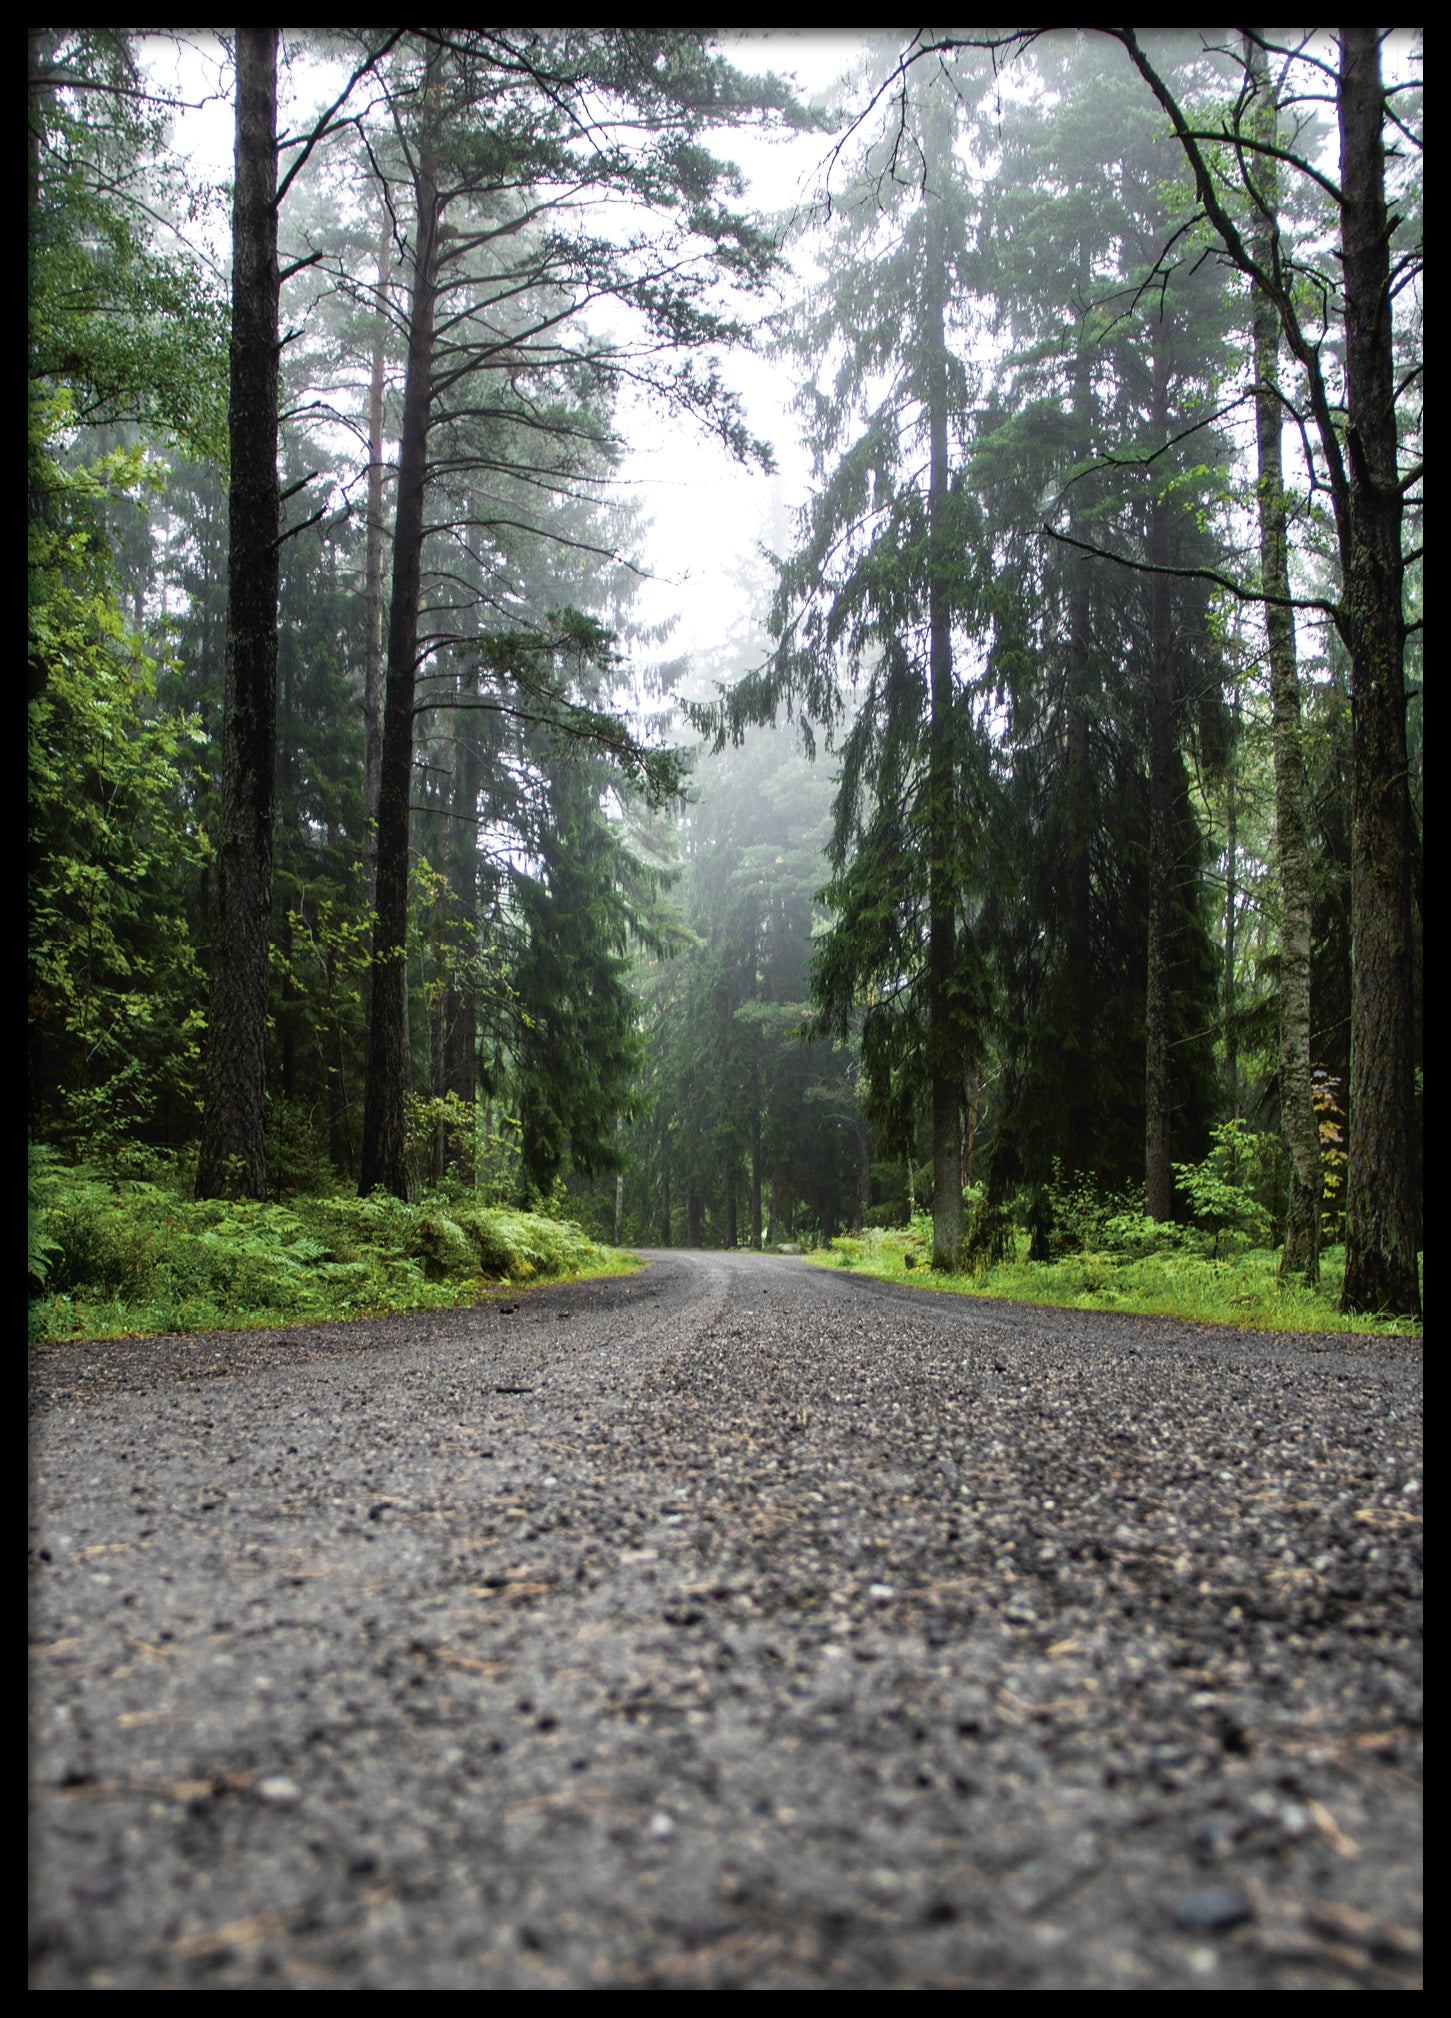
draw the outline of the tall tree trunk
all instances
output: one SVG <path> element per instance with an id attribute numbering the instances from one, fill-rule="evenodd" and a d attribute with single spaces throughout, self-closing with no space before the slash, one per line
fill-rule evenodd
<path id="1" fill-rule="evenodd" d="M 860 1229 L 865 1230 L 868 1224 L 872 1201 L 872 1131 L 859 1100 L 856 1109 L 857 1159 L 857 1222 Z"/>
<path id="2" fill-rule="evenodd" d="M 671 1199 L 669 1174 L 667 1169 L 662 1179 L 660 1228 L 660 1244 L 667 1249 L 671 1244 Z"/>
<path id="3" fill-rule="evenodd" d="M 437 886 L 433 909 L 433 941 L 429 992 L 430 1092 L 439 1101 L 447 1092 L 448 1042 L 447 1016 L 448 994 L 445 978 L 448 960 L 448 891 L 445 882 Z M 442 1108 L 435 1108 L 431 1149 L 431 1181 L 441 1185 L 446 1171 L 447 1131 Z"/>
<path id="4" fill-rule="evenodd" d="M 1063 1036 L 1068 1094 L 1063 1133 L 1063 1164 L 1069 1175 L 1092 1170 L 1094 1159 L 1094 1061 L 1099 1044 L 1093 969 L 1093 850 L 1098 837 L 1099 816 L 1093 775 L 1090 730 L 1094 675 L 1091 641 L 1091 559 L 1077 552 L 1068 557 L 1066 693 L 1067 765 L 1065 860 L 1061 872 L 1062 901 L 1067 905 L 1066 935 L 1067 985 Z M 1086 314 L 1079 321 L 1073 371 L 1072 404 L 1075 452 L 1081 455 L 1091 435 L 1093 347 Z M 1070 490 L 1070 534 L 1084 541 L 1092 539 L 1081 483 Z M 1091 293 L 1091 272 L 1085 261 L 1079 273 L 1079 297 L 1086 301 Z M 978 1095 L 974 1093 L 973 1126 L 975 1132 Z"/>
<path id="5" fill-rule="evenodd" d="M 687 1195 L 687 1245 L 692 1248 L 699 1248 L 702 1244 L 703 1233 L 702 1220 L 702 1204 L 697 1182 L 693 1177 L 688 1184 Z"/>
<path id="6" fill-rule="evenodd" d="M 276 719 L 279 493 L 277 469 L 279 268 L 277 252 L 276 29 L 238 29 L 236 37 L 237 76 L 229 429 L 230 451 L 228 606 L 216 921 L 197 1197 L 263 1197 L 265 1190 L 265 1061 L 277 729 Z"/>
<path id="7" fill-rule="evenodd" d="M 928 210 L 926 292 L 923 329 L 929 415 L 929 607 L 930 705 L 928 765 L 929 936 L 929 1046 L 933 1142 L 933 1268 L 955 1273 L 960 1266 L 963 1223 L 961 1160 L 961 1100 L 964 1063 L 952 994 L 956 961 L 955 926 L 958 896 L 955 855 L 954 697 L 950 586 L 953 559 L 948 550 L 947 359 L 944 320 L 945 271 L 938 217 L 941 192 L 933 185 L 923 191 Z"/>
<path id="8" fill-rule="evenodd" d="M 1225 1034 L 1225 1070 L 1228 1114 L 1231 1119 L 1239 1117 L 1238 1048 L 1236 976 L 1236 933 L 1238 898 L 1237 859 L 1238 852 L 1236 766 L 1241 725 L 1240 694 L 1236 683 L 1233 702 L 1230 756 L 1226 771 L 1226 840 L 1227 862 L 1224 925 L 1223 1011 Z M 1226 1179 L 1234 1183 L 1232 1150 Z"/>
<path id="9" fill-rule="evenodd" d="M 393 219 L 386 201 L 382 203 L 378 254 L 378 298 L 371 366 L 369 402 L 369 466 L 365 570 L 364 751 L 362 876 L 364 912 L 371 913 L 376 896 L 377 826 L 382 754 L 383 578 L 385 531 L 383 503 L 384 401 L 388 325 L 385 310 L 386 292 L 391 276 Z M 365 1051 L 370 1024 L 373 970 L 371 964 L 365 969 L 363 984 Z"/>
<path id="10" fill-rule="evenodd" d="M 448 1036 L 446 1088 L 471 1109 L 476 1099 L 478 1054 L 477 999 L 471 976 L 479 932 L 477 818 L 483 766 L 477 739 L 470 725 L 478 719 L 466 710 L 459 716 L 454 741 L 453 794 L 446 853 L 457 950 L 451 964 L 446 1013 Z M 472 665 L 461 677 L 461 686 L 466 700 L 476 691 L 477 675 Z"/>
<path id="11" fill-rule="evenodd" d="M 403 1199 L 416 1199 L 419 1180 L 408 1140 L 409 1049 L 406 962 L 410 812 L 418 626 L 431 391 L 440 211 L 431 145 L 424 140 L 416 153 L 417 238 L 399 460 L 378 821 L 377 895 L 374 934 L 374 984 L 365 1094 L 360 1192 L 380 1187 Z"/>
<path id="12" fill-rule="evenodd" d="M 1265 605 L 1270 666 L 1277 845 L 1281 900 L 1280 1104 L 1282 1128 L 1290 1159 L 1289 1194 L 1280 1272 L 1318 1283 L 1323 1173 L 1316 1115 L 1312 1101 L 1310 1039 L 1311 904 L 1307 803 L 1293 612 L 1283 603 Z M 1282 466 L 1283 411 L 1279 397 L 1279 316 L 1263 289 L 1252 290 L 1252 326 L 1255 357 L 1258 493 L 1262 588 L 1269 595 L 1288 599 L 1290 592 Z M 1250 246 L 1259 265 L 1270 270 L 1277 256 L 1278 168 L 1272 157 L 1259 156 L 1255 165 L 1262 207 L 1256 214 Z M 1278 117 L 1264 51 L 1247 36 L 1248 57 L 1256 88 L 1255 135 L 1268 144 L 1278 144 Z"/>
<path id="13" fill-rule="evenodd" d="M 623 1245 L 624 1219 L 624 1171 L 622 1167 L 615 1172 L 612 1242 L 617 1247 Z M 625 1118 L 622 1113 L 617 1115 L 616 1124 L 617 1148 L 624 1132 Z"/>
<path id="14" fill-rule="evenodd" d="M 1411 909 L 1412 831 L 1405 730 L 1402 500 L 1397 455 L 1389 252 L 1382 135 L 1384 107 L 1377 29 L 1340 30 L 1341 242 L 1345 293 L 1349 552 L 1344 554 L 1340 628 L 1351 653 L 1353 767 L 1351 1060 L 1343 1310 L 1420 1315 L 1414 1107 L 1414 992 Z"/>
<path id="15" fill-rule="evenodd" d="M 760 1079 L 758 1059 L 753 1059 L 751 1069 L 751 1100 L 752 1104 L 751 1141 L 751 1245 L 756 1252 L 761 1251 L 763 1242 L 762 1202 L 763 1174 Z"/>
<path id="16" fill-rule="evenodd" d="M 983 1076 L 980 1066 L 974 1069 L 968 1111 L 964 1148 L 964 1185 L 970 1188 L 974 1182 L 975 1139 L 977 1130 L 983 1086 Z"/>
<path id="17" fill-rule="evenodd" d="M 1161 1223 L 1171 1217 L 1173 1190 L 1170 1130 L 1169 1033 L 1172 897 L 1174 860 L 1172 587 L 1168 575 L 1156 571 L 1150 578 L 1149 663 L 1149 837 L 1145 1037 L 1146 1213 Z M 1168 501 L 1157 490 L 1158 477 L 1150 478 L 1157 485 L 1149 510 L 1148 559 L 1157 570 L 1169 566 L 1172 558 Z M 1151 438 L 1160 439 L 1167 421 L 1169 369 L 1167 335 L 1162 332 L 1153 362 Z"/>

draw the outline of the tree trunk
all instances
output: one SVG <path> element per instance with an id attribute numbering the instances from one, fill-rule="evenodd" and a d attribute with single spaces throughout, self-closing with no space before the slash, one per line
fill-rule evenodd
<path id="1" fill-rule="evenodd" d="M 624 1171 L 622 1167 L 615 1172 L 614 1189 L 613 1243 L 617 1248 L 623 1244 L 624 1224 Z M 617 1144 L 624 1131 L 624 1117 L 621 1113 L 617 1118 L 616 1126 Z"/>
<path id="2" fill-rule="evenodd" d="M 448 1068 L 447 1047 L 447 1023 L 448 993 L 444 979 L 448 957 L 448 892 L 446 884 L 439 883 L 433 906 L 433 943 L 429 992 L 430 1092 L 439 1101 L 447 1091 Z M 431 1149 L 431 1182 L 441 1184 L 446 1172 L 447 1132 L 443 1110 L 435 1109 Z"/>
<path id="3" fill-rule="evenodd" d="M 950 582 L 954 561 L 948 550 L 947 372 L 943 301 L 946 277 L 935 209 L 942 199 L 934 187 L 923 191 L 928 210 L 926 295 L 923 326 L 929 414 L 929 607 L 930 707 L 928 766 L 929 931 L 929 1044 L 933 1143 L 933 1268 L 955 1273 L 960 1266 L 963 1223 L 961 1160 L 961 1092 L 964 1064 L 952 994 L 956 958 L 955 927 L 958 894 L 955 866 L 954 688 L 952 659 Z"/>
<path id="4" fill-rule="evenodd" d="M 858 1101 L 856 1113 L 857 1153 L 857 1189 L 858 1223 L 860 1229 L 865 1230 L 868 1224 L 872 1201 L 872 1132 L 863 1108 Z"/>
<path id="5" fill-rule="evenodd" d="M 1226 841 L 1227 863 L 1224 926 L 1223 1011 L 1225 1035 L 1225 1070 L 1228 1117 L 1235 1120 L 1239 1115 L 1238 1036 L 1236 1024 L 1236 927 L 1239 890 L 1237 880 L 1237 810 L 1235 765 L 1237 760 L 1241 722 L 1240 697 L 1237 682 L 1233 698 L 1230 755 L 1226 771 Z M 1232 1147 L 1226 1172 L 1227 1181 L 1234 1183 Z"/>
<path id="6" fill-rule="evenodd" d="M 406 960 L 410 812 L 417 646 L 431 389 L 440 212 L 431 147 L 424 141 L 416 154 L 417 238 L 399 461 L 378 821 L 377 894 L 374 932 L 374 985 L 365 1094 L 360 1192 L 380 1187 L 405 1200 L 417 1197 L 418 1179 L 408 1140 L 409 1047 Z"/>
<path id="7" fill-rule="evenodd" d="M 1063 900 L 1067 905 L 1066 936 L 1067 985 L 1063 1031 L 1065 1078 L 1068 1090 L 1063 1139 L 1063 1164 L 1068 1175 L 1091 1172 L 1094 1162 L 1094 1112 L 1091 1091 L 1097 1078 L 1094 1062 L 1099 1046 L 1093 978 L 1093 849 L 1097 840 L 1099 816 L 1093 775 L 1090 724 L 1094 671 L 1091 644 L 1091 560 L 1087 554 L 1072 554 L 1068 560 L 1066 699 L 1067 736 L 1066 853 L 1062 877 Z M 1086 316 L 1080 319 L 1074 364 L 1072 403 L 1076 452 L 1081 454 L 1092 430 L 1092 372 L 1094 353 Z M 1071 490 L 1070 533 L 1088 541 L 1093 535 L 1084 510 L 1081 484 Z M 1082 299 L 1089 298 L 1091 276 L 1086 263 L 1079 274 Z M 974 1092 L 972 1129 L 975 1134 L 978 1094 Z"/>
<path id="8" fill-rule="evenodd" d="M 662 1180 L 660 1239 L 661 1246 L 668 1248 L 671 1244 L 671 1200 L 669 1175 L 667 1170 Z"/>
<path id="9" fill-rule="evenodd" d="M 1280 1274 L 1299 1274 L 1309 1283 L 1318 1283 L 1323 1173 L 1316 1116 L 1311 1095 L 1310 1018 L 1311 926 L 1312 913 L 1307 825 L 1307 803 L 1293 613 L 1287 606 L 1267 604 L 1266 625 L 1270 664 L 1277 845 L 1281 894 L 1280 1100 L 1282 1128 L 1290 1159 L 1289 1193 Z M 1252 298 L 1258 461 L 1258 500 L 1262 586 L 1267 595 L 1290 597 L 1282 468 L 1283 411 L 1279 397 L 1279 317 L 1272 301 L 1257 287 Z M 1271 267 L 1277 238 L 1278 170 L 1273 158 L 1260 156 L 1255 165 L 1263 208 L 1256 216 L 1251 248 L 1262 267 Z M 1278 145 L 1278 120 L 1264 51 L 1247 38 L 1250 67 L 1257 91 L 1256 137 Z"/>
<path id="10" fill-rule="evenodd" d="M 692 1248 L 699 1248 L 702 1244 L 702 1203 L 696 1181 L 692 1179 L 688 1185 L 687 1196 L 687 1245 Z"/>
<path id="11" fill-rule="evenodd" d="M 446 1011 L 448 1038 L 446 1088 L 471 1109 L 476 1099 L 478 1050 L 477 997 L 472 978 L 479 931 L 477 817 L 483 767 L 477 740 L 469 725 L 477 718 L 465 711 L 459 716 L 454 741 L 453 793 L 446 855 L 455 927 L 455 947 L 451 959 Z M 476 691 L 476 672 L 470 667 L 461 680 L 465 700 Z"/>
<path id="12" fill-rule="evenodd" d="M 387 326 L 384 304 L 391 273 L 393 220 L 386 201 L 382 206 L 378 254 L 378 300 L 371 368 L 369 403 L 369 454 L 365 590 L 364 692 L 363 697 L 364 753 L 362 871 L 364 913 L 371 913 L 376 899 L 377 826 L 382 752 L 383 578 L 385 534 L 383 503 L 384 404 Z M 373 973 L 371 964 L 364 970 L 363 991 L 365 1050 L 370 1023 Z"/>
<path id="13" fill-rule="evenodd" d="M 279 489 L 277 472 L 279 271 L 277 250 L 276 29 L 238 29 L 236 39 L 237 75 L 229 432 L 230 452 L 228 601 L 220 827 L 216 870 L 217 906 L 202 1131 L 196 1185 L 197 1197 L 264 1196 L 266 1031 L 275 798 Z"/>
<path id="14" fill-rule="evenodd" d="M 1402 495 L 1398 468 L 1382 122 L 1384 106 L 1376 28 L 1340 30 L 1341 236 L 1345 293 L 1349 552 L 1344 554 L 1340 628 L 1351 655 L 1353 765 L 1351 1068 L 1343 1309 L 1420 1316 L 1414 1110 L 1414 992 L 1411 916 L 1412 829 L 1405 732 Z"/>
<path id="15" fill-rule="evenodd" d="M 752 1117 L 751 1154 L 751 1246 L 756 1251 L 761 1251 L 763 1242 L 762 1204 L 763 1155 L 762 1151 L 759 1064 L 753 1059 L 751 1073 Z"/>
<path id="16" fill-rule="evenodd" d="M 1173 1192 L 1170 1131 L 1169 1051 L 1170 952 L 1174 855 L 1172 589 L 1168 575 L 1157 571 L 1150 577 L 1149 664 L 1149 812 L 1148 915 L 1145 1020 L 1146 1211 L 1151 1218 L 1162 1223 L 1171 1217 Z M 1156 569 L 1172 563 L 1168 501 L 1156 492 L 1149 507 L 1148 559 Z M 1151 438 L 1160 439 L 1166 423 L 1169 362 L 1167 338 L 1162 334 L 1153 362 Z"/>

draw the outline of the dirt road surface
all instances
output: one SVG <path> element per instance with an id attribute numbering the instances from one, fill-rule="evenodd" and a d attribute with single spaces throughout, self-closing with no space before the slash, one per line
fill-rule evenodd
<path id="1" fill-rule="evenodd" d="M 1421 1974 L 1421 1343 L 1290 1338 L 946 1297 L 754 1255 L 668 1253 L 637 1277 L 499 1296 L 480 1308 L 294 1331 L 52 1347 L 31 1352 L 31 1983 L 36 1987 L 551 1987 L 1416 1988 Z"/>

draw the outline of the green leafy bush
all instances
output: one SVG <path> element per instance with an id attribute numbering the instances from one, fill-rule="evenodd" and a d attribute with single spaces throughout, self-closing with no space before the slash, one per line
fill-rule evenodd
<path id="1" fill-rule="evenodd" d="M 1256 1134 L 1243 1120 L 1233 1119 L 1211 1130 L 1212 1150 L 1200 1165 L 1173 1164 L 1177 1187 L 1188 1200 L 1196 1223 L 1210 1235 L 1216 1259 L 1234 1244 L 1244 1248 L 1270 1246 L 1274 1236 L 1273 1219 L 1252 1188 L 1273 1167 L 1278 1145 L 1275 1138 Z"/>
<path id="2" fill-rule="evenodd" d="M 613 1271 L 629 1263 L 587 1239 L 577 1225 L 507 1210 L 463 1205 L 434 1193 L 413 1207 L 388 1196 L 299 1198 L 287 1202 L 193 1201 L 176 1182 L 165 1184 L 62 1163 L 41 1151 L 31 1164 L 30 1336 L 49 1338 L 238 1327 L 296 1320 L 319 1321 L 373 1312 L 466 1302 L 483 1284 Z"/>

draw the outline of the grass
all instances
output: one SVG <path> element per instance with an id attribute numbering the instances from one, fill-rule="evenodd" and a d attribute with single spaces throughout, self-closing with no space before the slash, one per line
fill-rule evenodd
<path id="1" fill-rule="evenodd" d="M 1218 1260 L 1203 1250 L 1202 1237 L 1169 1228 L 1161 1251 L 1081 1251 L 1042 1264 L 1026 1260 L 1027 1235 L 1017 1235 L 1015 1256 L 978 1273 L 940 1274 L 930 1270 L 931 1221 L 920 1215 L 909 1230 L 874 1230 L 833 1240 L 828 1248 L 808 1257 L 819 1265 L 846 1268 L 886 1280 L 912 1283 L 954 1293 L 1086 1310 L 1116 1311 L 1283 1332 L 1419 1335 L 1420 1326 L 1408 1320 L 1368 1314 L 1342 1315 L 1338 1308 L 1344 1264 L 1342 1247 L 1322 1250 L 1320 1284 L 1314 1288 L 1277 1281 L 1278 1252 L 1252 1248 Z"/>
<path id="2" fill-rule="evenodd" d="M 282 1204 L 191 1200 L 177 1183 L 113 1177 L 91 1168 L 66 1168 L 41 1156 L 31 1169 L 29 1339 L 38 1342 L 251 1328 L 469 1305 L 493 1286 L 629 1273 L 641 1265 L 634 1257 L 591 1241 L 575 1223 L 476 1203 L 466 1195 L 428 1194 L 414 1207 L 385 1196 L 299 1197 Z"/>

